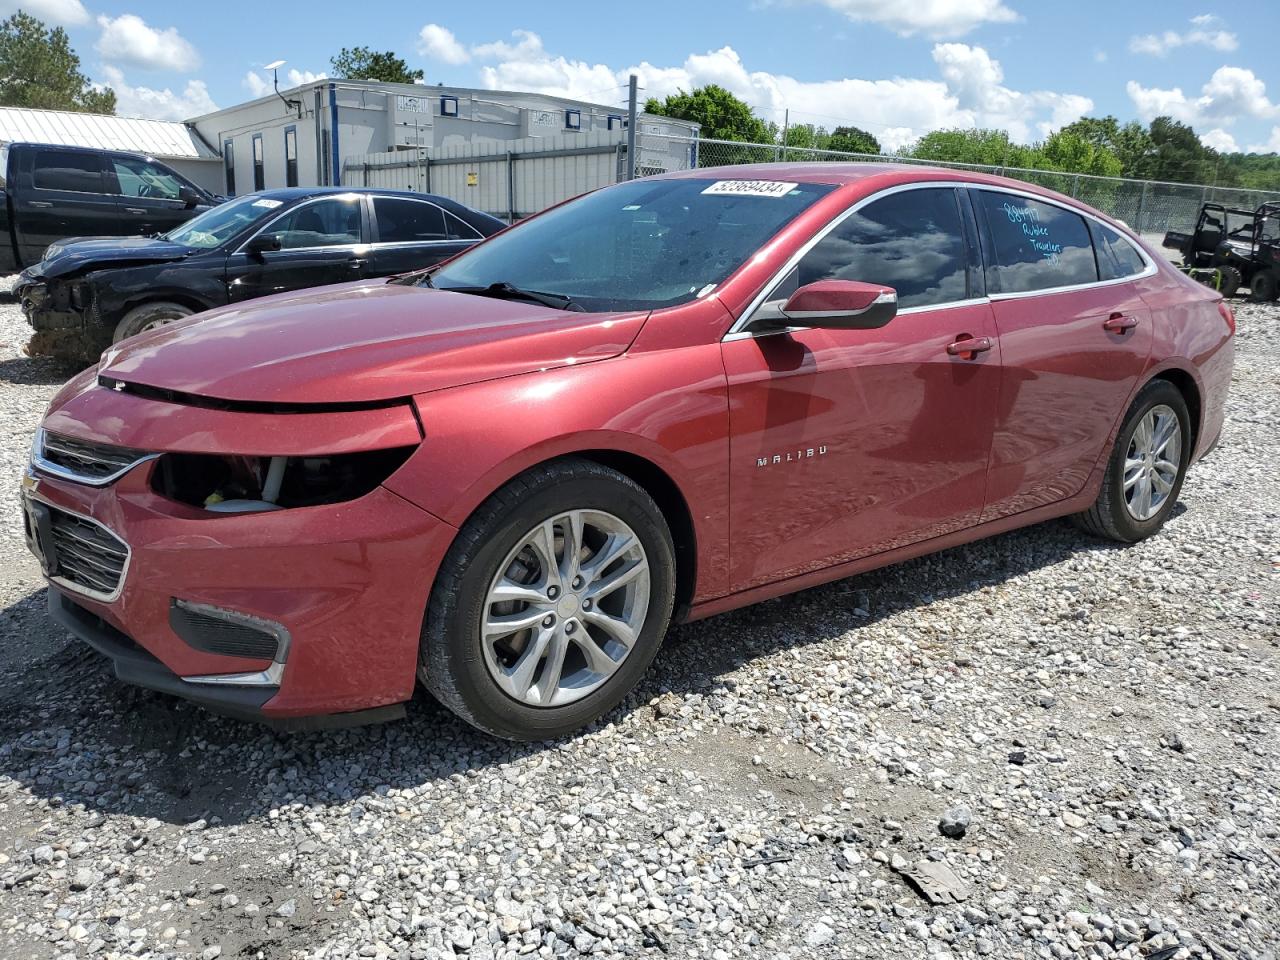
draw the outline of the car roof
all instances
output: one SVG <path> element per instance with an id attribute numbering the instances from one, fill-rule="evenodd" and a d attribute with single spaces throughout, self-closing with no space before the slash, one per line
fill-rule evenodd
<path id="1" fill-rule="evenodd" d="M 80 153 L 103 154 L 150 160 L 158 159 L 163 160 L 176 158 L 158 158 L 150 154 L 132 150 L 110 147 L 102 147 L 74 144 L 67 144 L 25 141 L 8 141 L 2 144 L 5 148 L 20 147 L 48 150 L 65 151 Z"/>
<path id="2" fill-rule="evenodd" d="M 295 187 L 266 189 L 241 196 L 253 195 L 274 199 L 285 200 L 323 195 L 342 195 L 346 194 L 369 195 L 388 195 L 424 199 L 440 200 L 448 199 L 432 194 L 389 188 L 330 186 L 314 186 L 310 187 Z"/>
<path id="3" fill-rule="evenodd" d="M 775 181 L 834 185 L 841 187 L 861 183 L 868 193 L 903 184 L 930 182 L 983 185 L 1013 190 L 1029 195 L 1042 197 L 1083 210 L 1110 223 L 1118 223 L 1112 217 L 1064 194 L 1021 180 L 969 170 L 910 163 L 848 162 L 774 163 L 730 165 L 694 169 L 657 175 L 649 179 L 668 179 L 687 178 L 713 180 Z M 1072 175 L 1053 171 L 1043 171 L 1047 174 Z"/>
<path id="4" fill-rule="evenodd" d="M 909 183 L 930 180 L 985 184 L 1010 188 L 1052 196 L 1060 195 L 1027 182 L 971 170 L 910 163 L 852 162 L 779 162 L 706 167 L 657 175 L 654 179 L 688 178 L 722 180 L 771 181 L 843 185 L 875 180 L 877 189 L 899 183 Z"/>

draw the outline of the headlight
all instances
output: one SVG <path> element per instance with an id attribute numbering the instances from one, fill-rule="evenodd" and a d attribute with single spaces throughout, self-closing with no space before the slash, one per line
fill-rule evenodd
<path id="1" fill-rule="evenodd" d="M 161 456 L 152 475 L 153 489 L 166 498 L 219 513 L 260 512 L 349 501 L 371 492 L 403 464 L 415 447 L 397 448 L 328 456 L 302 457 L 254 457 L 223 455 L 167 453 Z"/>

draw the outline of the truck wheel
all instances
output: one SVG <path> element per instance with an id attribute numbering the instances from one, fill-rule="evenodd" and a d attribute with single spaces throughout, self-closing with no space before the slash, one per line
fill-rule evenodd
<path id="1" fill-rule="evenodd" d="M 1250 282 L 1250 300 L 1257 302 L 1268 302 L 1276 300 L 1280 292 L 1280 274 L 1274 269 L 1269 268 L 1257 271 Z"/>
<path id="2" fill-rule="evenodd" d="M 116 326 L 113 336 L 113 344 L 133 336 L 154 329 L 179 319 L 192 315 L 194 311 L 180 304 L 169 302 L 156 302 L 141 305 L 128 312 Z"/>
<path id="3" fill-rule="evenodd" d="M 491 496 L 462 527 L 439 570 L 422 631 L 418 676 L 437 699 L 467 722 L 492 734 L 515 741 L 558 738 L 591 722 L 617 705 L 642 676 L 662 642 L 673 608 L 675 565 L 671 534 L 660 509 L 644 489 L 624 475 L 588 460 L 555 461 L 528 471 Z"/>

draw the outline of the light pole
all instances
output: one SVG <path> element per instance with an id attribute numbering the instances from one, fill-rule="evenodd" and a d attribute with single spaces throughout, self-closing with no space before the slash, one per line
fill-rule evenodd
<path id="1" fill-rule="evenodd" d="M 285 104 L 287 108 L 291 110 L 296 107 L 299 119 L 301 119 L 302 113 L 302 106 L 301 101 L 296 101 L 285 98 L 280 92 L 278 86 L 278 69 L 287 63 L 287 60 L 280 59 L 266 65 L 264 68 L 272 71 L 273 75 L 273 88 L 276 94 Z"/>

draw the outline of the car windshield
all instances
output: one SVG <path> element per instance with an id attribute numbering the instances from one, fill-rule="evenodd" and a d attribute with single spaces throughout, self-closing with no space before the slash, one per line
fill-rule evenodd
<path id="1" fill-rule="evenodd" d="M 473 291 L 510 288 L 567 298 L 575 308 L 594 312 L 653 309 L 688 302 L 724 280 L 742 263 L 801 212 L 834 188 L 830 185 L 705 179 L 637 180 L 589 194 L 491 238 L 432 274 L 429 281 L 435 288 Z"/>
<path id="2" fill-rule="evenodd" d="M 251 195 L 226 202 L 210 209 L 163 235 L 164 239 L 198 249 L 212 249 L 275 212 L 283 203 L 279 200 Z"/>

